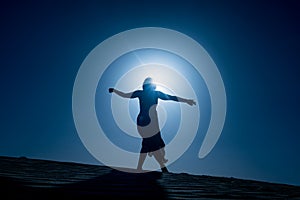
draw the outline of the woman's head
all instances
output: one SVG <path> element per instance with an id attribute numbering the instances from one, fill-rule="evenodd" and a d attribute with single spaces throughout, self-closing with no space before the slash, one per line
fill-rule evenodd
<path id="1" fill-rule="evenodd" d="M 148 77 L 144 80 L 143 85 L 143 90 L 152 89 L 150 90 L 155 90 L 156 89 L 156 85 L 154 84 L 152 78 L 150 77 Z"/>

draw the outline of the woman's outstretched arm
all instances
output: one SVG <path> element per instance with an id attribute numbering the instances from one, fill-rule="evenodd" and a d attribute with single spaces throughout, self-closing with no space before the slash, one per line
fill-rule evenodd
<path id="1" fill-rule="evenodd" d="M 188 104 L 192 106 L 192 105 L 196 105 L 196 102 L 192 99 L 186 99 L 184 98 L 171 95 L 160 92 L 159 93 L 159 98 L 163 100 L 171 100 L 179 102 L 183 102 Z"/>
<path id="2" fill-rule="evenodd" d="M 126 98 L 134 98 L 133 95 L 134 92 L 125 93 L 113 88 L 109 88 L 109 93 L 115 93 L 120 96 Z"/>
<path id="3" fill-rule="evenodd" d="M 178 102 L 183 102 L 189 104 L 190 106 L 195 105 L 196 105 L 196 102 L 192 99 L 187 99 L 179 97 L 176 96 Z"/>

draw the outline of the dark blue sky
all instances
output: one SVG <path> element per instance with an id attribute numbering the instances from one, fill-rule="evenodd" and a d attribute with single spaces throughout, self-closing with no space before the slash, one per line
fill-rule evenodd
<path id="1" fill-rule="evenodd" d="M 106 1 L 30 1 L 26 2 L 8 1 L 1 3 L 0 9 L 1 41 L 1 82 L 0 86 L 1 96 L 1 117 L 0 156 L 24 156 L 36 158 L 87 163 L 99 163 L 87 151 L 77 135 L 72 114 L 72 90 L 77 71 L 84 59 L 92 49 L 105 39 L 122 31 L 139 27 L 156 26 L 177 30 L 193 38 L 203 46 L 213 59 L 222 75 L 226 90 L 228 111 L 223 132 L 213 151 L 203 160 L 198 159 L 196 152 L 200 146 L 193 145 L 179 161 L 170 166 L 170 170 L 201 174 L 236 177 L 294 184 L 300 185 L 300 123 L 300 86 L 299 82 L 300 62 L 299 58 L 300 46 L 300 19 L 299 6 L 296 1 L 157 1 Z"/>

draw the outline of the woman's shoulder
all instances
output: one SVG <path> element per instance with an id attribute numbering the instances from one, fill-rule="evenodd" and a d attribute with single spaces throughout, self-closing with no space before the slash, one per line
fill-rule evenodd
<path id="1" fill-rule="evenodd" d="M 139 93 L 143 92 L 143 90 L 135 90 L 134 93 Z"/>
<path id="2" fill-rule="evenodd" d="M 133 92 L 133 96 L 140 96 L 141 95 L 143 91 L 141 90 L 136 90 Z"/>

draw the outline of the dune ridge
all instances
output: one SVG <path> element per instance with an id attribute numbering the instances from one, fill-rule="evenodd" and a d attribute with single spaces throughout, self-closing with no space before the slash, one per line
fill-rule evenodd
<path id="1" fill-rule="evenodd" d="M 300 199 L 300 186 L 239 179 L 235 178 L 217 177 L 201 175 L 195 175 L 183 173 L 162 173 L 157 171 L 139 174 L 140 173 L 128 173 L 120 171 L 104 166 L 46 160 L 0 156 L 0 190 L 2 195 L 6 195 L 12 199 L 22 199 L 26 198 L 39 199 L 51 197 L 56 198 L 60 197 L 76 199 L 98 199 L 102 198 L 107 199 L 209 199 Z"/>

